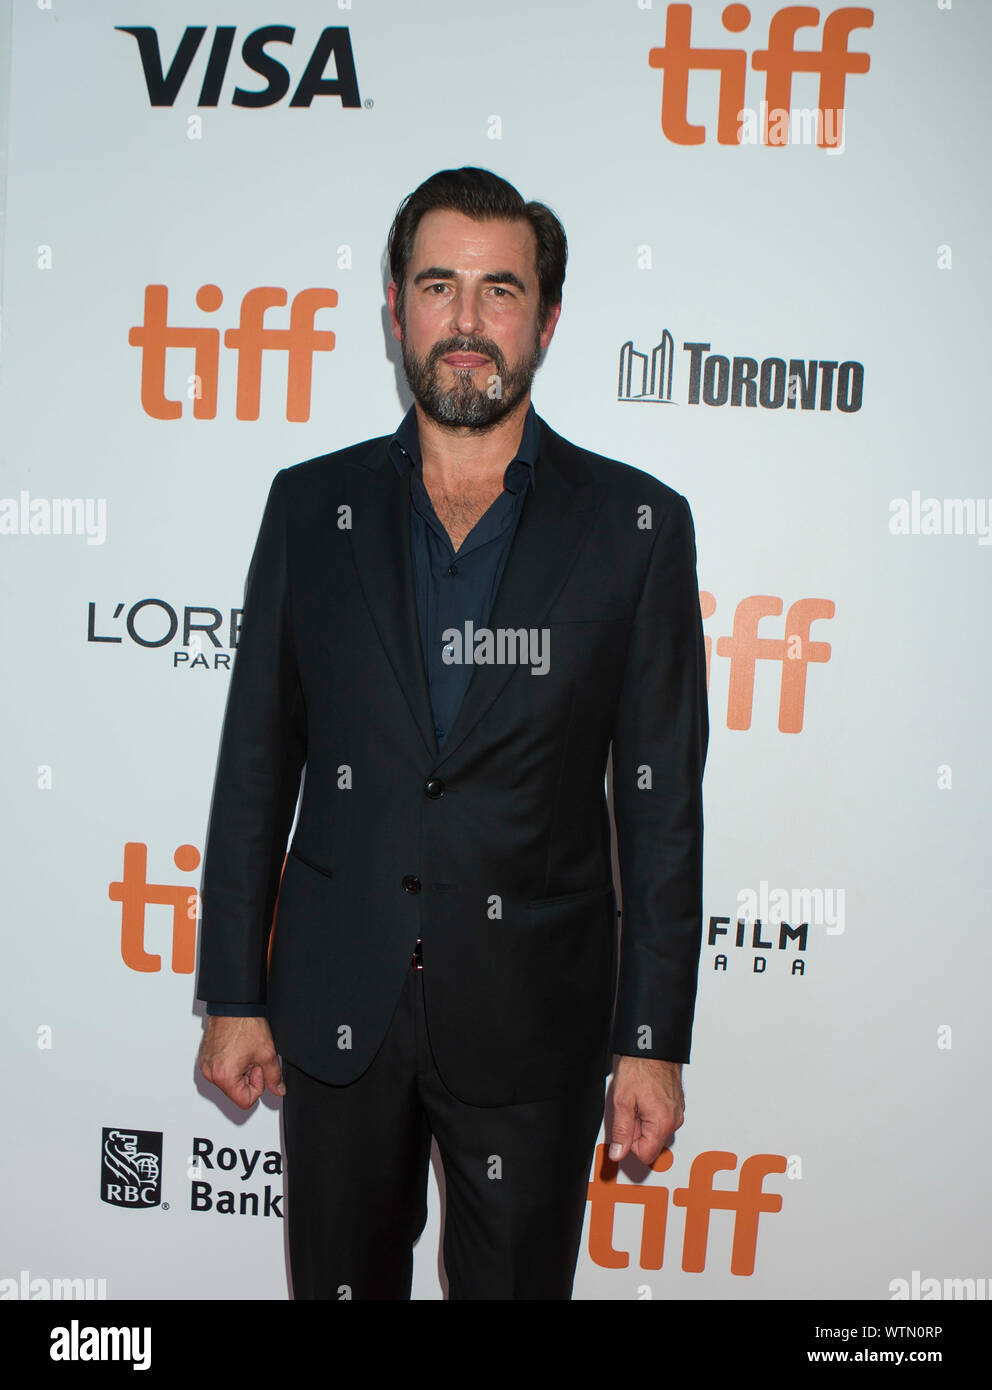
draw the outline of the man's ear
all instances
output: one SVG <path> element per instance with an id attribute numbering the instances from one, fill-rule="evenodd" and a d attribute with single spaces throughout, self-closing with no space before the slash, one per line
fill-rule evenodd
<path id="1" fill-rule="evenodd" d="M 397 312 L 397 306 L 399 299 L 399 291 L 395 282 L 391 282 L 387 290 L 387 301 L 390 313 L 393 337 L 401 343 L 403 339 L 403 327 Z"/>
<path id="2" fill-rule="evenodd" d="M 549 346 L 561 314 L 562 307 L 560 302 L 549 309 L 540 334 L 540 346 L 543 351 Z"/>

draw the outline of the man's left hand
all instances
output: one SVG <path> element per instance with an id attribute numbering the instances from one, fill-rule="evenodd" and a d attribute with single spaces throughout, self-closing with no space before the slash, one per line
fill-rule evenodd
<path id="1" fill-rule="evenodd" d="M 641 1057 L 615 1056 L 613 1076 L 608 1092 L 606 1105 L 610 1160 L 619 1162 L 630 1152 L 650 1168 L 684 1122 L 684 1096 L 681 1077 L 682 1063 Z"/>

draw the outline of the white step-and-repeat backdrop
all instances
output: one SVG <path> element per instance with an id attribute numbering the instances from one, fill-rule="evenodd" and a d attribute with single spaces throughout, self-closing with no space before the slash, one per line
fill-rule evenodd
<path id="1" fill-rule="evenodd" d="M 245 1117 L 194 1073 L 203 1009 L 194 999 L 199 874 L 218 743 L 248 562 L 271 476 L 283 466 L 394 428 L 409 403 L 384 307 L 384 237 L 400 198 L 439 167 L 487 166 L 560 213 L 571 244 L 563 318 L 534 388 L 537 411 L 568 439 L 651 472 L 689 497 L 696 524 L 711 708 L 703 946 L 686 1124 L 652 1173 L 593 1171 L 574 1297 L 582 1300 L 989 1297 L 989 932 L 982 916 L 987 870 L 990 508 L 984 348 L 989 290 L 985 56 L 992 41 L 992 7 L 972 0 L 876 0 L 870 7 L 581 0 L 560 3 L 373 0 L 14 1 L 9 22 L 0 543 L 3 572 L 5 1129 L 0 1297 L 286 1298 L 279 1108 L 267 1100 Z M 440 1187 L 433 1169 L 428 1226 L 416 1250 L 414 1298 L 440 1299 Z"/>

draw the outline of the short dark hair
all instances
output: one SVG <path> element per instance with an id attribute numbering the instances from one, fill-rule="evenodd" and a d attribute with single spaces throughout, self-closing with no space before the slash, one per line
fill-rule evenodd
<path id="1" fill-rule="evenodd" d="M 561 222 L 550 208 L 539 202 L 526 202 L 514 186 L 490 171 L 473 166 L 440 171 L 427 179 L 400 204 L 389 233 L 387 251 L 392 279 L 398 287 L 397 315 L 402 311 L 406 275 L 419 222 L 427 212 L 438 210 L 456 211 L 476 220 L 527 220 L 534 230 L 537 246 L 536 259 L 539 288 L 538 319 L 543 326 L 551 309 L 561 302 L 567 257 L 567 241 Z"/>

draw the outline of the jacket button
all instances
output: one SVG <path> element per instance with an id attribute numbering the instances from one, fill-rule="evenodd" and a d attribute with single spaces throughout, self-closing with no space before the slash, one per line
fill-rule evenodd
<path id="1" fill-rule="evenodd" d="M 416 875 L 405 875 L 402 880 L 402 886 L 407 893 L 419 893 L 421 889 L 421 881 Z"/>
<path id="2" fill-rule="evenodd" d="M 435 778 L 431 778 L 426 782 L 425 789 L 426 795 L 434 800 L 444 795 L 445 791 L 445 785 L 442 780 Z"/>

